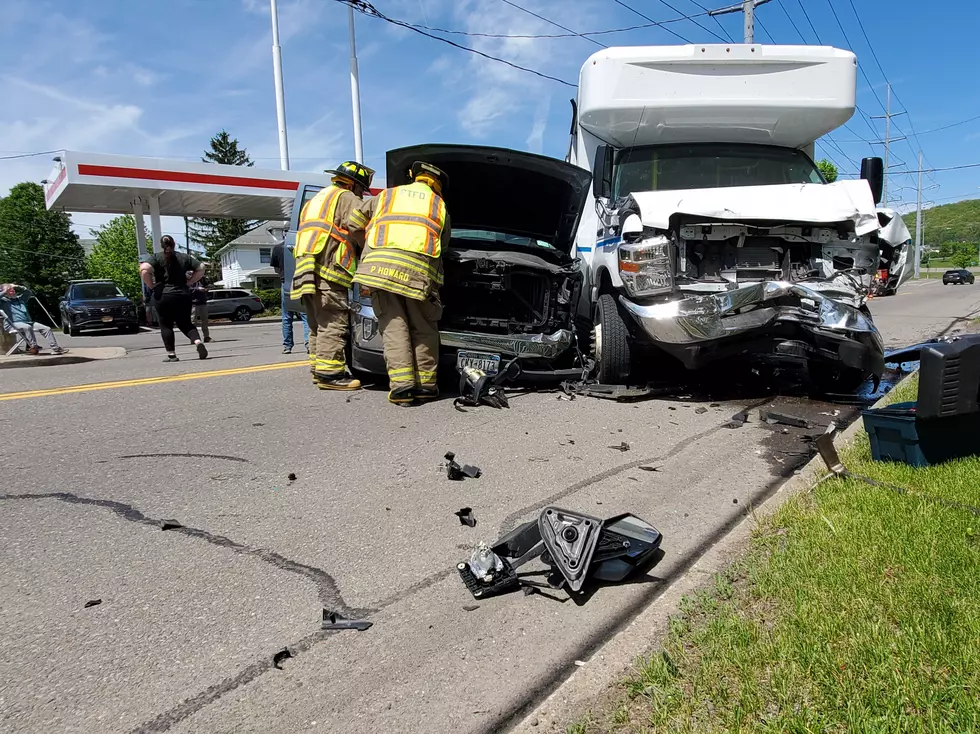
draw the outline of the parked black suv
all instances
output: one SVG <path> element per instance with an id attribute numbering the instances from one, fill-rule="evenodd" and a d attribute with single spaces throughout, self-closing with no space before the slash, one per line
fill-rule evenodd
<path id="1" fill-rule="evenodd" d="M 966 269 L 955 269 L 946 271 L 943 276 L 943 285 L 954 284 L 975 284 L 975 275 Z"/>
<path id="2" fill-rule="evenodd" d="M 136 305 L 122 293 L 116 284 L 109 280 L 87 280 L 83 281 L 71 281 L 65 295 L 60 302 L 60 318 L 63 332 L 75 337 L 84 329 L 99 329 L 116 328 L 123 332 L 135 332 L 139 330 Z"/>

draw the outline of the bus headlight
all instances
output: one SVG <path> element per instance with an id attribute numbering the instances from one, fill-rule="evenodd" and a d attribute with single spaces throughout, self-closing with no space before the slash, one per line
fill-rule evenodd
<path id="1" fill-rule="evenodd" d="M 619 272 L 629 296 L 650 296 L 670 292 L 674 283 L 671 241 L 666 236 L 659 235 L 631 244 L 622 243 L 619 248 Z"/>

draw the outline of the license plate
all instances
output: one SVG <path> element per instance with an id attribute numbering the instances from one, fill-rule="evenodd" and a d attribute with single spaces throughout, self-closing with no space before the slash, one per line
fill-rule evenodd
<path id="1" fill-rule="evenodd" d="M 489 376 L 495 375 L 498 373 L 500 362 L 500 355 L 491 353 L 466 351 L 460 351 L 457 355 L 457 370 L 461 370 L 465 367 L 472 367 L 480 370 Z"/>
<path id="2" fill-rule="evenodd" d="M 101 318 L 102 322 L 107 323 L 114 321 L 112 316 L 104 316 L 102 317 Z"/>

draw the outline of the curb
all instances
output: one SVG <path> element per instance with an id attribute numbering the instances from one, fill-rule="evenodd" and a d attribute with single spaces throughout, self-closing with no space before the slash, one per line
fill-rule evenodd
<path id="1" fill-rule="evenodd" d="M 687 571 L 674 581 L 624 628 L 601 647 L 550 694 L 519 721 L 505 730 L 512 734 L 539 734 L 543 732 L 563 732 L 574 717 L 585 715 L 600 699 L 607 689 L 619 682 L 635 665 L 637 658 L 655 649 L 669 629 L 670 618 L 679 614 L 682 599 L 708 584 L 716 575 L 724 570 L 744 551 L 759 520 L 772 514 L 793 495 L 809 490 L 827 472 L 818 454 L 780 486 L 760 505 L 749 510 L 747 515 L 735 527 L 700 556 Z M 863 421 L 858 418 L 834 440 L 838 450 L 852 442 L 857 433 L 863 429 Z M 886 394 L 872 406 L 879 407 L 887 402 Z M 910 373 L 897 384 L 902 384 L 916 373 Z"/>
<path id="2" fill-rule="evenodd" d="M 105 347 L 98 350 L 109 353 L 102 356 L 96 356 L 70 351 L 66 354 L 60 355 L 41 355 L 30 357 L 18 357 L 8 361 L 0 360 L 0 369 L 12 369 L 30 367 L 40 367 L 83 363 L 124 357 L 128 353 L 124 347 Z"/>

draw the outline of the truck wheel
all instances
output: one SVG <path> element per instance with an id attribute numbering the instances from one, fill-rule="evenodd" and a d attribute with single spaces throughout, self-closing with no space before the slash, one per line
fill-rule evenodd
<path id="1" fill-rule="evenodd" d="M 609 294 L 603 294 L 599 298 L 595 309 L 592 340 L 593 354 L 597 367 L 597 380 L 603 384 L 623 384 L 631 372 L 630 334 L 621 316 L 614 297 Z"/>

